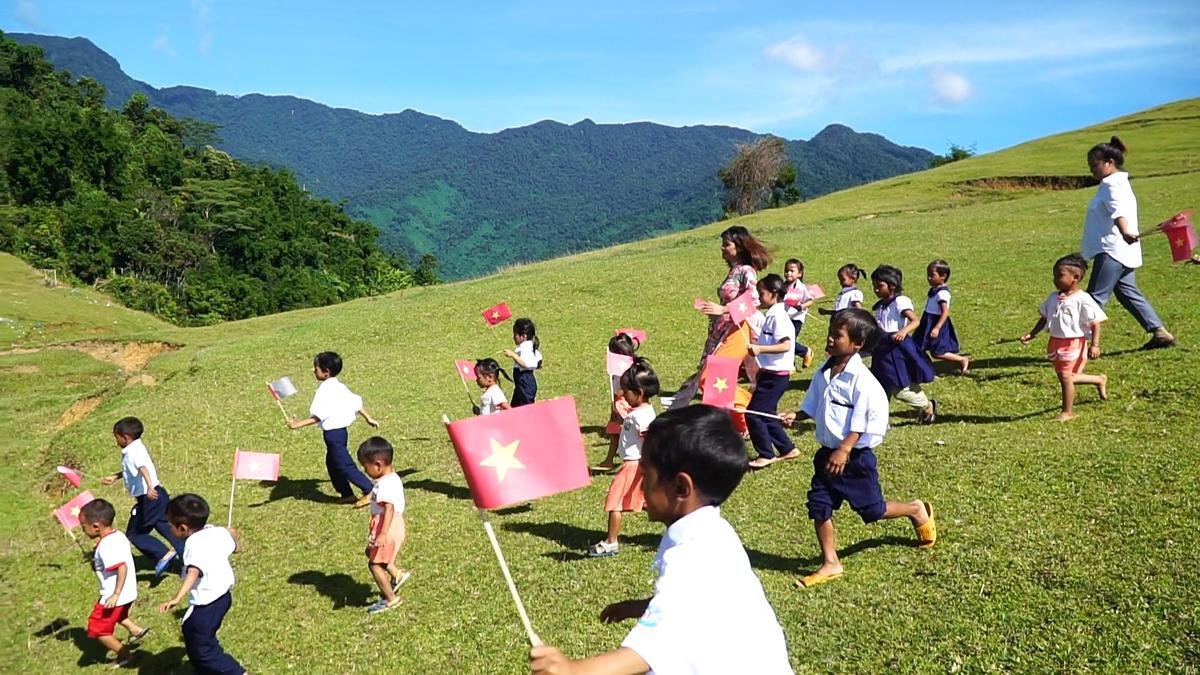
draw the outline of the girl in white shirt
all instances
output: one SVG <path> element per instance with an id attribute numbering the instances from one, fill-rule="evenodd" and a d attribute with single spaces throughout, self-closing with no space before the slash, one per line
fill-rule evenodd
<path id="1" fill-rule="evenodd" d="M 783 302 L 787 309 L 787 313 L 794 327 L 795 353 L 802 358 L 802 364 L 805 369 L 811 365 L 813 358 L 813 352 L 805 345 L 797 342 L 807 316 L 808 311 L 815 300 L 804 281 L 805 266 L 802 261 L 793 258 L 786 261 L 784 269 L 784 279 L 788 283 Z"/>
<path id="2" fill-rule="evenodd" d="M 782 301 L 787 288 L 784 280 L 776 274 L 769 274 L 757 283 L 761 308 L 766 310 L 766 317 L 757 340 L 749 345 L 749 353 L 757 358 L 759 368 L 755 380 L 755 389 L 746 407 L 748 411 L 754 411 L 773 416 L 777 415 L 778 403 L 787 389 L 794 362 L 795 336 L 794 329 Z M 758 457 L 748 463 L 751 468 L 764 468 L 779 459 L 792 459 L 801 455 L 777 418 L 756 414 L 747 414 L 746 419 L 751 441 Z"/>
<path id="3" fill-rule="evenodd" d="M 934 381 L 935 375 L 931 362 L 919 349 L 910 334 L 919 326 L 911 299 L 902 294 L 902 271 L 892 265 L 880 265 L 871 274 L 874 293 L 879 299 L 873 306 L 874 314 L 882 334 L 872 353 L 871 371 L 890 397 L 894 397 L 910 407 L 921 411 L 920 423 L 929 424 L 935 420 L 938 402 L 925 396 L 921 384 Z"/>
<path id="4" fill-rule="evenodd" d="M 839 311 L 850 307 L 861 308 L 864 298 L 862 291 L 857 288 L 858 279 L 866 279 L 866 271 L 853 263 L 849 263 L 838 269 L 837 276 L 841 289 L 835 299 L 835 305 L 833 309 L 819 308 L 818 313 L 822 315 L 832 315 Z"/>
<path id="5" fill-rule="evenodd" d="M 477 385 L 484 390 L 480 405 L 476 407 L 475 412 L 480 415 L 489 415 L 511 407 L 503 391 L 498 384 L 498 380 L 501 375 L 508 377 L 494 358 L 476 360 L 475 371 Z"/>
<path id="6" fill-rule="evenodd" d="M 535 402 L 537 386 L 534 370 L 541 367 L 542 356 L 534 322 L 528 318 L 519 318 L 513 324 L 513 340 L 517 346 L 515 350 L 505 350 L 505 355 L 514 361 L 512 380 L 514 384 L 514 392 L 511 405 L 515 407 Z"/>

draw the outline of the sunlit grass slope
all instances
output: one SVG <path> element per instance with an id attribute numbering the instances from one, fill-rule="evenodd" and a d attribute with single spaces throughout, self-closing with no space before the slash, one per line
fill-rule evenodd
<path id="1" fill-rule="evenodd" d="M 541 397 L 576 395 L 592 459 L 601 457 L 606 442 L 593 431 L 607 416 L 603 350 L 614 327 L 635 325 L 650 332 L 644 349 L 669 389 L 695 367 L 706 324 L 690 307 L 694 296 L 710 297 L 723 274 L 716 223 L 690 232 L 509 270 L 485 279 L 199 329 L 177 329 L 103 305 L 13 304 L 36 293 L 5 258 L 0 316 L 103 328 L 109 339 L 166 342 L 180 347 L 138 367 L 156 382 L 72 350 L 0 355 L 4 479 L 0 658 L 16 672 L 72 672 L 81 664 L 97 670 L 97 650 L 82 636 L 96 581 L 48 512 L 65 497 L 52 466 L 69 459 L 93 474 L 116 471 L 119 456 L 109 431 L 117 417 L 138 415 L 167 489 L 202 493 L 224 520 L 234 448 L 283 453 L 283 478 L 277 485 L 241 483 L 234 517 L 246 543 L 236 560 L 238 584 L 221 640 L 253 672 L 521 672 L 527 648 L 439 419 L 469 412 L 451 360 L 495 355 L 510 343 L 509 325 L 487 330 L 478 310 L 502 299 L 537 322 L 547 363 L 538 374 Z M 1141 353 L 1142 331 L 1115 302 L 1104 335 L 1105 356 L 1088 369 L 1109 374 L 1111 401 L 1082 390 L 1075 423 L 1054 424 L 1059 392 L 1039 342 L 1024 348 L 1014 340 L 1031 326 L 1051 284 L 1050 263 L 1077 248 L 1083 213 L 1093 189 L 1043 190 L 1017 176 L 1086 176 L 1085 150 L 1116 132 L 1126 141 L 1144 227 L 1200 201 L 1200 98 L 740 220 L 784 258 L 796 256 L 808 263 L 808 280 L 835 291 L 834 270 L 844 262 L 897 264 L 908 274 L 910 295 L 924 298 L 923 266 L 935 256 L 951 261 L 955 326 L 976 363 L 974 377 L 943 376 L 928 389 L 943 405 L 940 423 L 923 428 L 899 410 L 878 457 L 886 495 L 936 503 L 942 539 L 931 552 L 913 549 L 911 528 L 901 522 L 865 526 L 847 509 L 836 517 L 847 575 L 842 581 L 804 592 L 793 587 L 795 574 L 813 569 L 818 551 L 803 504 L 812 466 L 801 460 L 748 476 L 723 510 L 743 539 L 786 632 L 792 661 L 800 672 L 1186 670 L 1200 661 L 1198 541 L 1200 466 L 1195 374 L 1200 366 L 1199 268 L 1172 264 L 1163 238 L 1147 238 L 1139 281 L 1182 344 L 1176 349 Z M 597 478 L 591 487 L 497 514 L 498 532 L 538 633 L 575 656 L 616 646 L 629 627 L 602 625 L 595 618 L 604 603 L 651 592 L 650 565 L 662 526 L 629 517 L 619 557 L 595 561 L 580 552 L 601 536 L 606 478 Z M 367 515 L 332 503 L 318 432 L 286 430 L 262 382 L 287 373 L 303 390 L 285 404 L 295 416 L 307 412 L 312 354 L 330 348 L 345 356 L 344 381 L 361 394 L 395 445 L 406 486 L 410 537 L 400 561 L 415 572 L 401 609 L 369 619 L 362 607 L 374 594 L 362 557 Z M 173 618 L 153 607 L 175 592 L 176 578 L 152 587 L 143 571 L 134 617 L 156 631 L 144 650 L 146 672 L 186 672 Z M 55 428 L 73 400 L 99 396 L 98 408 L 64 429 Z M 797 405 L 811 375 L 798 373 L 783 405 Z M 827 324 L 814 317 L 802 338 L 818 345 Z M 129 509 L 124 496 L 91 481 L 85 486 Z M 77 328 L 44 343 L 96 337 L 91 328 Z M 369 435 L 361 422 L 351 429 L 352 446 Z M 810 427 L 798 436 L 802 448 L 815 450 Z"/>

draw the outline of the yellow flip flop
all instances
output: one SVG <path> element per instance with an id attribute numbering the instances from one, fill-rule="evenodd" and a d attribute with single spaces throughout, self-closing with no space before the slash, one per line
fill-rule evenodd
<path id="1" fill-rule="evenodd" d="M 817 573 L 811 574 L 796 580 L 797 586 L 801 588 L 811 588 L 818 585 L 839 579 L 844 575 L 840 572 L 833 574 L 827 574 Z"/>
<path id="2" fill-rule="evenodd" d="M 918 548 L 927 549 L 935 545 L 938 537 L 933 508 L 932 504 L 928 502 L 922 502 L 928 516 L 928 520 L 925 524 L 914 526 L 918 541 Z"/>

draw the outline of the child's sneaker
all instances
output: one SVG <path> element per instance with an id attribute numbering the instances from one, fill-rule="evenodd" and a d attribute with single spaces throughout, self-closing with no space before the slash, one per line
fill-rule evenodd
<path id="1" fill-rule="evenodd" d="M 588 553 L 589 557 L 610 557 L 619 554 L 619 543 L 609 543 L 605 541 L 600 541 L 588 549 Z"/>
<path id="2" fill-rule="evenodd" d="M 173 550 L 169 550 L 163 557 L 159 559 L 155 565 L 155 574 L 156 578 L 162 577 L 168 567 L 176 556 L 176 552 Z"/>
<path id="3" fill-rule="evenodd" d="M 393 593 L 397 593 L 401 586 L 403 586 L 411 577 L 411 571 L 404 570 L 399 578 L 393 580 L 393 584 L 392 587 Z"/>
<path id="4" fill-rule="evenodd" d="M 400 597 L 396 597 L 390 604 L 386 599 L 382 598 L 367 608 L 367 614 L 376 614 L 384 612 L 394 608 L 400 605 L 402 601 Z"/>

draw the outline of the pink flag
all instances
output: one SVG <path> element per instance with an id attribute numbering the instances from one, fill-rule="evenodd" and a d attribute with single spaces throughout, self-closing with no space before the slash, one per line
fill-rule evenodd
<path id="1" fill-rule="evenodd" d="M 70 530 L 79 525 L 79 515 L 82 507 L 95 499 L 90 491 L 85 491 L 55 511 L 54 514 L 59 521 L 66 530 Z"/>
<path id="2" fill-rule="evenodd" d="M 623 334 L 627 335 L 638 343 L 638 345 L 643 345 L 646 341 L 646 332 L 642 330 L 634 328 L 620 328 L 615 331 L 615 335 Z"/>
<path id="3" fill-rule="evenodd" d="M 629 356 L 616 354 L 612 352 L 606 352 L 606 370 L 609 375 L 620 377 L 633 363 L 633 358 Z"/>
<path id="4" fill-rule="evenodd" d="M 820 284 L 806 284 L 806 287 L 813 300 L 817 300 L 826 296 L 824 290 L 818 285 Z"/>
<path id="5" fill-rule="evenodd" d="M 464 383 L 468 380 L 474 381 L 476 376 L 474 370 L 475 365 L 474 361 L 468 360 L 455 360 L 456 369 Z"/>
<path id="6" fill-rule="evenodd" d="M 279 476 L 280 455 L 276 454 L 243 451 L 237 450 L 235 454 L 233 469 L 233 478 L 238 479 L 244 479 L 266 481 L 277 481 Z"/>
<path id="7" fill-rule="evenodd" d="M 749 290 L 734 299 L 726 305 L 731 320 L 737 325 L 741 323 L 758 309 L 754 299 L 752 290 Z"/>
<path id="8" fill-rule="evenodd" d="M 62 475 L 66 481 L 74 487 L 79 487 L 81 483 L 82 475 L 81 473 L 71 468 L 59 464 L 55 470 Z"/>

